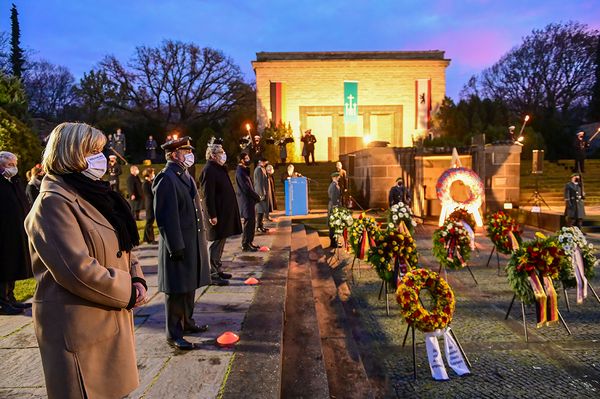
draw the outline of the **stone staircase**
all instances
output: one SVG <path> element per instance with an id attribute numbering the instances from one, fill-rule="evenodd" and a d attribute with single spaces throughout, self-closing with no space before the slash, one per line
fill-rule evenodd
<path id="1" fill-rule="evenodd" d="M 320 162 L 315 165 L 308 166 L 303 163 L 294 163 L 295 171 L 310 179 L 308 182 L 309 186 L 309 210 L 323 209 L 327 209 L 328 201 L 328 195 L 327 191 L 331 180 L 330 174 L 336 170 L 334 162 Z M 281 174 L 285 171 L 284 166 L 279 166 L 275 173 L 276 198 L 279 210 L 285 209 L 284 185 L 280 179 Z"/>
<path id="2" fill-rule="evenodd" d="M 222 394 L 223 398 L 255 397 L 268 398 L 375 398 L 347 316 L 345 306 L 338 294 L 338 289 L 317 232 L 313 230 L 307 230 L 303 224 L 293 224 L 289 218 L 281 218 L 274 233 L 275 237 L 271 255 L 263 273 L 258 291 L 245 319 L 241 333 L 243 340 L 236 346 L 236 353 Z"/>

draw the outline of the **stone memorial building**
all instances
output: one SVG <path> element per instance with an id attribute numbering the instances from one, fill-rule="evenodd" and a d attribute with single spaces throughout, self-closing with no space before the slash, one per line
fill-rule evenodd
<path id="1" fill-rule="evenodd" d="M 364 148 L 368 142 L 377 141 L 388 142 L 391 147 L 412 147 L 413 140 L 428 133 L 432 116 L 443 100 L 446 86 L 445 71 L 451 60 L 444 58 L 444 51 L 298 52 L 259 52 L 252 64 L 256 75 L 258 132 L 271 122 L 290 124 L 297 139 L 306 129 L 311 129 L 317 140 L 315 155 L 316 161 L 337 160 L 340 155 Z"/>

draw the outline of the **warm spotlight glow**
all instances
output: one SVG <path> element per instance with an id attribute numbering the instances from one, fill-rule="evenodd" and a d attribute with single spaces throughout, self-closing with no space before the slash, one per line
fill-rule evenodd
<path id="1" fill-rule="evenodd" d="M 247 132 L 250 133 L 251 127 L 250 123 L 246 123 L 245 127 L 246 127 Z"/>
<path id="2" fill-rule="evenodd" d="M 178 134 L 175 134 L 171 137 L 173 137 L 173 140 L 177 140 L 178 138 Z"/>
<path id="3" fill-rule="evenodd" d="M 530 118 L 529 115 L 526 115 L 524 120 L 525 120 L 526 123 Z"/>
<path id="4" fill-rule="evenodd" d="M 372 142 L 372 136 L 370 135 L 365 135 L 363 138 L 363 140 L 364 144 L 368 145 L 369 144 Z"/>

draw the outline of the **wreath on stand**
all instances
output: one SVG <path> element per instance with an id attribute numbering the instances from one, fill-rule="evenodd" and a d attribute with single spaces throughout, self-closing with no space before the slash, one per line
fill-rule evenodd
<path id="1" fill-rule="evenodd" d="M 583 261 L 584 271 L 584 276 L 589 280 L 595 276 L 594 268 L 599 262 L 594 253 L 595 252 L 593 244 L 587 242 L 585 237 L 579 228 L 575 227 L 562 227 L 558 233 L 558 241 L 562 248 L 565 254 L 564 262 L 560 271 L 559 278 L 565 288 L 572 288 L 577 286 L 574 267 L 574 257 L 576 249 L 578 247 Z"/>
<path id="2" fill-rule="evenodd" d="M 520 300 L 525 304 L 530 304 L 536 302 L 536 296 L 530 282 L 531 275 L 538 275 L 543 278 L 548 277 L 553 280 L 558 279 L 562 264 L 564 263 L 565 252 L 559 242 L 557 237 L 546 237 L 542 234 L 538 232 L 535 239 L 531 241 L 523 242 L 521 246 L 513 252 L 506 268 L 508 276 L 508 281 L 516 296 Z"/>
<path id="3" fill-rule="evenodd" d="M 355 220 L 353 224 L 348 229 L 348 243 L 353 252 L 358 259 L 364 259 L 370 246 L 374 245 L 373 237 L 379 229 L 377 223 L 373 217 L 367 216 L 363 211 Z M 367 242 L 363 242 L 365 238 Z"/>
<path id="4" fill-rule="evenodd" d="M 352 213 L 348 208 L 342 207 L 337 206 L 333 208 L 329 217 L 329 226 L 332 230 L 333 228 L 334 236 L 338 239 L 344 235 L 347 230 L 354 222 L 353 218 Z"/>
<path id="5" fill-rule="evenodd" d="M 443 329 L 447 327 L 452 320 L 456 302 L 454 293 L 449 285 L 438 273 L 425 269 L 416 269 L 409 272 L 403 276 L 396 292 L 396 299 L 400 306 L 400 310 L 402 315 L 408 324 L 423 332 L 432 332 L 438 329 Z M 427 289 L 431 295 L 433 304 L 431 311 L 424 308 L 419 298 L 420 294 L 423 289 Z"/>
<path id="6" fill-rule="evenodd" d="M 486 227 L 487 235 L 490 239 L 498 252 L 509 255 L 510 254 L 521 245 L 522 240 L 521 235 L 522 231 L 517 221 L 505 212 L 500 210 L 490 215 L 487 222 Z"/>
<path id="7" fill-rule="evenodd" d="M 471 254 L 470 237 L 468 232 L 461 222 L 449 219 L 439 228 L 434 231 L 433 238 L 433 253 L 443 267 L 453 269 L 459 269 L 466 266 Z"/>
<path id="8" fill-rule="evenodd" d="M 409 206 L 408 206 L 402 202 L 400 202 L 391 206 L 388 212 L 388 223 L 398 226 L 402 221 L 408 229 L 411 235 L 414 235 L 414 228 L 416 227 L 417 223 L 414 221 L 412 211 Z"/>
<path id="9" fill-rule="evenodd" d="M 474 216 L 468 211 L 464 208 L 460 207 L 454 210 L 447 218 L 448 219 L 458 221 L 463 221 L 468 224 L 471 228 L 475 228 L 476 226 L 476 222 Z"/>
<path id="10" fill-rule="evenodd" d="M 397 231 L 392 224 L 388 224 L 388 229 L 381 229 L 376 232 L 374 238 L 375 245 L 370 248 L 367 260 L 374 268 L 381 279 L 387 282 L 393 282 L 395 287 L 398 278 L 416 267 L 418 263 L 418 253 L 416 247 L 416 242 L 411 235 Z"/>

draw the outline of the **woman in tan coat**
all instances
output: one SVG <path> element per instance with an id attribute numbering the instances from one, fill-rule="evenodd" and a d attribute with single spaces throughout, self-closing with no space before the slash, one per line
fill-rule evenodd
<path id="1" fill-rule="evenodd" d="M 33 316 L 35 331 L 41 354 L 47 390 L 49 398 L 121 398 L 135 389 L 139 384 L 135 353 L 134 330 L 131 308 L 146 302 L 146 285 L 137 259 L 129 251 L 140 242 L 137 229 L 127 203 L 119 194 L 111 191 L 108 183 L 100 180 L 106 169 L 106 159 L 101 152 L 106 140 L 102 132 L 83 123 L 63 123 L 55 128 L 51 134 L 43 156 L 42 165 L 47 174 L 41 185 L 39 197 L 25 222 L 37 287 L 33 302 Z"/>

